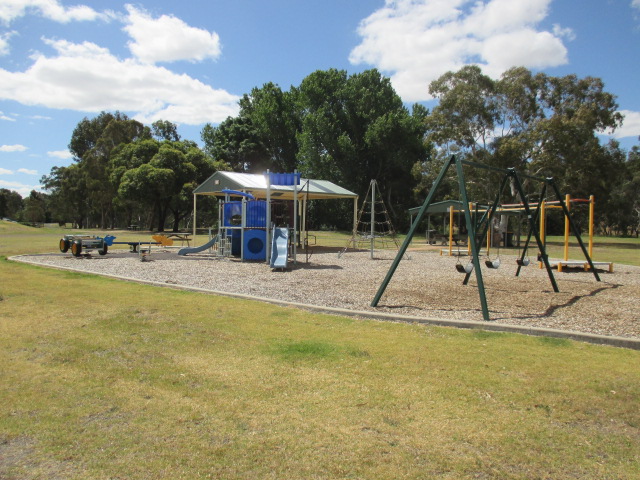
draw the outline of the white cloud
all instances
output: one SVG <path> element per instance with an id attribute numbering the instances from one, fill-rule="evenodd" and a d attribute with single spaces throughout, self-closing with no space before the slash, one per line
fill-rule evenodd
<path id="1" fill-rule="evenodd" d="M 0 188 L 4 188 L 15 191 L 21 195 L 24 198 L 29 196 L 32 190 L 42 191 L 42 187 L 39 185 L 29 185 L 19 182 L 13 182 L 5 181 L 0 179 Z"/>
<path id="2" fill-rule="evenodd" d="M 15 173 L 11 170 L 5 169 L 1 167 L 0 168 L 0 175 L 12 175 Z"/>
<path id="3" fill-rule="evenodd" d="M 98 19 L 109 19 L 112 15 L 108 13 L 100 13 L 88 6 L 84 5 L 79 5 L 68 7 L 63 6 L 58 0 L 2 0 L 0 3 L 0 21 L 8 24 L 14 20 L 27 14 L 32 12 L 40 15 L 50 20 L 62 23 L 67 23 L 71 21 L 92 21 Z"/>
<path id="4" fill-rule="evenodd" d="M 562 42 L 562 37 L 571 39 L 573 32 L 555 24 L 553 32 L 541 31 L 535 27 L 547 17 L 550 0 L 531 0 L 524 2 L 509 0 L 386 0 L 385 6 L 362 21 L 358 29 L 362 42 L 352 50 L 349 59 L 353 64 L 370 64 L 391 75 L 394 86 L 404 101 L 429 100 L 428 84 L 447 71 L 455 71 L 467 64 L 479 64 L 487 74 L 496 77 L 512 66 L 539 68 L 567 64 L 567 51 Z"/>
<path id="5" fill-rule="evenodd" d="M 0 148 L 0 152 L 21 152 L 25 151 L 29 148 L 23 145 L 16 144 L 14 145 L 1 145 Z"/>
<path id="6" fill-rule="evenodd" d="M 36 175 L 38 174 L 37 170 L 30 170 L 25 168 L 21 168 L 17 170 L 19 171 L 17 172 L 29 175 Z"/>
<path id="7" fill-rule="evenodd" d="M 144 11 L 138 9 L 131 5 L 125 5 L 128 12 L 124 29 L 134 40 L 128 43 L 129 48 L 133 55 L 141 61 L 146 63 L 171 62 L 180 60 L 201 61 L 210 58 L 214 59 L 218 58 L 221 52 L 219 37 L 215 32 L 211 33 L 206 30 L 189 26 L 183 20 L 171 15 L 164 15 L 154 19 Z"/>
<path id="8" fill-rule="evenodd" d="M 104 110 L 117 110 L 134 113 L 135 117 L 148 122 L 162 118 L 179 124 L 197 125 L 208 122 L 216 123 L 237 114 L 239 97 L 220 89 L 216 89 L 184 74 L 177 74 L 165 68 L 141 63 L 133 59 L 120 60 L 106 49 L 89 42 L 79 44 L 61 40 L 43 40 L 57 51 L 57 56 L 48 57 L 40 53 L 33 57 L 34 62 L 25 72 L 10 72 L 0 68 L 0 99 L 11 99 L 27 105 L 41 105 L 49 108 L 68 109 L 90 112 L 98 112 Z"/>
<path id="9" fill-rule="evenodd" d="M 0 120 L 9 121 L 15 122 L 16 120 L 16 119 L 5 115 L 1 110 L 0 112 Z"/>
<path id="10" fill-rule="evenodd" d="M 632 7 L 640 9 L 640 0 L 632 0 L 631 5 Z"/>
<path id="11" fill-rule="evenodd" d="M 0 36 L 0 56 L 8 55 L 10 51 L 9 43 L 9 39 L 17 32 L 13 31 L 10 31 L 12 32 L 6 32 L 1 35 Z"/>
<path id="12" fill-rule="evenodd" d="M 623 110 L 619 111 L 624 115 L 623 125 L 614 131 L 611 136 L 618 139 L 632 137 L 640 138 L 640 112 L 627 110 Z"/>
<path id="13" fill-rule="evenodd" d="M 47 154 L 50 158 L 51 157 L 62 159 L 71 159 L 73 156 L 69 150 L 61 150 L 59 151 L 48 151 Z"/>

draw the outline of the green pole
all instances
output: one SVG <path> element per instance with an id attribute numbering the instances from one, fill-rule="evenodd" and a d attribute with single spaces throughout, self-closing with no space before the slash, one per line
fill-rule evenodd
<path id="1" fill-rule="evenodd" d="M 546 192 L 547 185 L 545 181 L 541 193 L 539 197 L 538 205 L 536 209 L 534 217 L 533 222 L 529 222 L 529 229 L 527 239 L 526 241 L 520 257 L 520 261 L 522 262 L 527 254 L 528 249 L 533 232 L 534 229 L 538 230 L 536 227 L 540 220 L 541 208 Z M 515 276 L 519 276 L 522 268 L 522 264 L 518 264 Z"/>
<path id="2" fill-rule="evenodd" d="M 412 239 L 419 224 L 432 201 L 438 188 L 450 166 L 455 162 L 455 156 L 452 156 L 445 164 L 433 184 L 427 196 L 410 229 L 391 266 L 371 303 L 371 307 L 376 307 L 380 299 L 387 287 L 407 249 Z"/>
<path id="3" fill-rule="evenodd" d="M 530 226 L 534 233 L 543 262 L 545 265 L 549 278 L 553 288 L 554 292 L 558 293 L 559 289 L 552 271 L 548 258 L 545 247 L 540 238 L 539 233 L 535 228 L 534 218 L 533 217 L 521 183 L 517 174 L 514 168 L 510 168 L 509 171 L 514 180 L 515 185 L 524 207 Z"/>
<path id="4" fill-rule="evenodd" d="M 469 210 L 469 203 L 462 165 L 461 161 L 456 161 L 456 166 L 458 177 L 459 186 L 461 197 L 462 195 L 463 208 L 467 229 L 471 239 L 472 261 L 474 266 L 483 316 L 485 321 L 489 321 L 490 319 L 488 307 L 478 252 L 478 247 L 475 240 L 475 230 Z"/>

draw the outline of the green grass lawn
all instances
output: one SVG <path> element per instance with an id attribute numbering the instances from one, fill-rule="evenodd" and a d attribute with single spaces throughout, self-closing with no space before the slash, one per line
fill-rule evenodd
<path id="1" fill-rule="evenodd" d="M 1 258 L 0 273 L 0 479 L 144 479 L 255 478 L 320 479 L 347 478 L 378 479 L 489 479 L 636 479 L 640 466 L 640 352 L 555 339 L 361 320 L 317 314 L 255 302 L 154 287 L 9 262 Z M 35 229 L 0 223 L 0 255 L 56 250 L 61 230 Z"/>

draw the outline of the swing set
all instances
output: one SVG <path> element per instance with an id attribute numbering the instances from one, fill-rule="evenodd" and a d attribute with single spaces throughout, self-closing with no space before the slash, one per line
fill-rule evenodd
<path id="1" fill-rule="evenodd" d="M 391 266 L 371 303 L 372 308 L 377 306 L 395 272 L 419 225 L 448 171 L 454 165 L 456 169 L 459 188 L 471 252 L 471 261 L 464 265 L 460 262 L 460 254 L 455 267 L 458 272 L 465 274 L 463 285 L 467 285 L 472 273 L 475 272 L 483 317 L 485 321 L 491 321 L 490 317 L 480 263 L 480 248 L 484 242 L 494 217 L 499 207 L 503 190 L 509 181 L 517 192 L 529 226 L 527 238 L 521 252 L 518 256 L 516 276 L 519 276 L 522 267 L 529 265 L 530 261 L 527 252 L 533 235 L 537 244 L 540 259 L 545 267 L 554 292 L 560 292 L 543 242 L 536 226 L 540 222 L 541 202 L 537 204 L 535 211 L 532 210 L 523 189 L 521 178 L 525 178 L 542 184 L 540 198 L 545 198 L 548 188 L 551 189 L 564 213 L 571 231 L 573 232 L 596 280 L 600 279 L 589 254 L 574 223 L 569 210 L 552 177 L 543 178 L 517 173 L 514 168 L 502 169 L 452 157 L 443 166 L 431 188 Z M 492 204 L 482 212 L 469 201 L 463 169 L 463 165 L 497 172 L 503 175 L 499 189 Z M 488 255 L 485 264 L 488 268 L 500 268 L 499 248 L 497 256 L 492 260 Z"/>

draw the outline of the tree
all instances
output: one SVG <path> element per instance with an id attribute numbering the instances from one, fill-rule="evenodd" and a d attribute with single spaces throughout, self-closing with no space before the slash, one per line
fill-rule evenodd
<path id="1" fill-rule="evenodd" d="M 177 125 L 168 121 L 162 120 L 158 120 L 152 124 L 152 128 L 153 136 L 159 140 L 164 140 L 174 142 L 180 141 L 180 136 L 177 131 Z"/>
<path id="2" fill-rule="evenodd" d="M 299 102 L 304 113 L 298 158 L 301 170 L 309 175 L 334 181 L 362 195 L 366 193 L 371 179 L 376 179 L 383 190 L 395 222 L 405 219 L 405 211 L 411 201 L 413 180 L 410 171 L 416 162 L 425 161 L 427 150 L 424 143 L 425 126 L 423 122 L 426 111 L 419 107 L 414 109 L 415 116 L 410 114 L 391 85 L 390 80 L 384 77 L 376 70 L 370 70 L 348 77 L 345 71 L 332 70 L 318 71 L 306 77 L 299 88 Z"/>
<path id="3" fill-rule="evenodd" d="M 87 189 L 86 176 L 79 164 L 73 164 L 67 167 L 53 167 L 49 176 L 42 176 L 41 183 L 50 194 L 50 202 L 54 217 L 61 221 L 71 220 L 80 228 L 89 226 L 89 214 L 90 208 Z"/>
<path id="4" fill-rule="evenodd" d="M 493 80 L 482 73 L 479 67 L 467 66 L 456 72 L 449 72 L 430 84 L 430 92 L 441 102 L 427 119 L 429 138 L 441 148 L 448 149 L 455 145 L 459 154 L 478 162 L 503 168 L 514 167 L 524 173 L 540 176 L 553 176 L 562 190 L 584 191 L 590 186 L 589 175 L 604 160 L 614 160 L 600 144 L 596 134 L 619 126 L 622 119 L 613 95 L 605 91 L 601 80 L 593 77 L 579 78 L 574 75 L 554 77 L 542 73 L 534 74 L 522 67 L 510 69 L 497 80 Z M 469 176 L 472 192 L 485 199 L 496 179 L 484 171 Z"/>
<path id="5" fill-rule="evenodd" d="M 180 223 L 192 210 L 192 191 L 215 171 L 215 165 L 198 147 L 194 142 L 184 141 L 164 141 L 141 139 L 132 143 L 123 145 L 115 152 L 110 163 L 110 178 L 113 185 L 117 187 L 117 204 L 126 210 L 129 219 L 139 206 L 154 212 L 149 227 L 163 232 L 170 213 L 172 217 L 173 230 L 178 231 Z"/>
<path id="6" fill-rule="evenodd" d="M 43 223 L 49 221 L 47 203 L 47 196 L 43 193 L 32 190 L 29 196 L 24 201 L 24 209 L 22 213 L 22 220 L 31 223 Z"/>
<path id="7" fill-rule="evenodd" d="M 254 88 L 249 95 L 245 94 L 240 101 L 240 117 L 248 120 L 253 128 L 258 140 L 255 144 L 260 147 L 260 161 L 255 163 L 251 166 L 253 171 L 269 169 L 273 171 L 284 172 L 292 172 L 296 167 L 296 157 L 298 149 L 297 136 L 301 128 L 301 122 L 297 102 L 297 91 L 293 89 L 284 93 L 277 84 L 271 83 L 264 84 L 262 88 Z"/>
<path id="8" fill-rule="evenodd" d="M 85 117 L 75 128 L 70 142 L 69 148 L 83 175 L 90 209 L 90 213 L 97 213 L 100 219 L 99 223 L 102 228 L 106 228 L 109 217 L 113 226 L 114 221 L 112 207 L 116 192 L 111 186 L 107 169 L 112 152 L 115 148 L 124 143 L 129 143 L 137 139 L 150 138 L 150 129 L 139 122 L 128 118 L 125 114 L 103 112 L 91 120 Z"/>
<path id="9" fill-rule="evenodd" d="M 20 193 L 3 188 L 0 191 L 0 219 L 3 218 L 16 219 L 23 206 L 23 200 Z"/>

